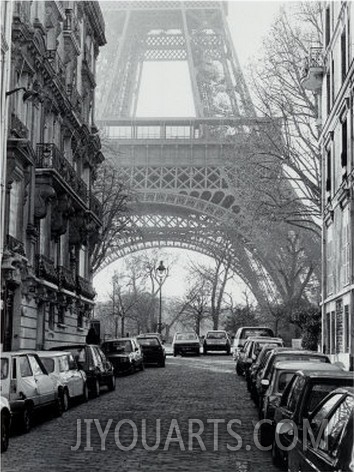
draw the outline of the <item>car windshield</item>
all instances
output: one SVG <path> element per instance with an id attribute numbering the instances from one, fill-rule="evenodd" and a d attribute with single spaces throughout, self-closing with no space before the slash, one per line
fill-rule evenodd
<path id="1" fill-rule="evenodd" d="M 285 388 L 289 382 L 295 374 L 295 372 L 284 372 L 279 375 L 277 390 L 279 392 L 283 392 Z"/>
<path id="2" fill-rule="evenodd" d="M 41 357 L 41 360 L 43 364 L 44 365 L 47 372 L 50 373 L 54 372 L 54 359 L 45 357 Z"/>
<path id="3" fill-rule="evenodd" d="M 117 341 L 112 341 L 104 343 L 102 347 L 103 347 L 103 349 L 107 354 L 112 353 L 128 353 L 132 352 L 131 341 L 129 340 L 115 340 Z"/>
<path id="4" fill-rule="evenodd" d="M 196 334 L 192 333 L 180 333 L 182 334 L 177 334 L 176 339 L 177 340 L 196 340 L 197 338 Z"/>
<path id="5" fill-rule="evenodd" d="M 71 347 L 65 348 L 65 350 L 71 352 L 75 360 L 82 363 L 86 362 L 86 353 L 85 348 L 84 346 L 80 347 L 82 346 L 78 347 L 69 348 Z"/>
<path id="6" fill-rule="evenodd" d="M 159 342 L 157 338 L 152 337 L 150 338 L 139 338 L 137 339 L 139 344 L 142 346 L 158 346 L 159 344 Z"/>
<path id="7" fill-rule="evenodd" d="M 269 328 L 252 328 L 248 329 L 245 329 L 242 334 L 242 338 L 252 337 L 261 336 L 273 336 L 273 333 L 271 329 Z"/>
<path id="8" fill-rule="evenodd" d="M 207 339 L 225 339 L 226 337 L 226 333 L 222 332 L 210 332 L 212 333 L 207 333 Z"/>
<path id="9" fill-rule="evenodd" d="M 7 358 L 1 358 L 1 380 L 3 380 L 7 378 L 9 373 L 9 363 Z"/>
<path id="10" fill-rule="evenodd" d="M 352 379 L 347 379 L 345 380 L 334 380 L 330 382 L 326 382 L 325 384 L 321 384 L 313 385 L 312 390 L 309 396 L 309 401 L 305 404 L 306 411 L 311 413 L 318 404 L 331 392 L 337 388 L 342 385 L 352 385 Z"/>

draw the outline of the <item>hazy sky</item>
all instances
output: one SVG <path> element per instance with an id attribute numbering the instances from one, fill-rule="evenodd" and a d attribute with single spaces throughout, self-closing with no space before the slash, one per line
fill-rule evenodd
<path id="1" fill-rule="evenodd" d="M 138 116 L 194 116 L 194 110 L 188 72 L 186 64 L 180 63 L 149 63 L 144 66 L 141 88 L 139 96 Z M 267 34 L 273 19 L 283 4 L 279 2 L 254 1 L 230 1 L 229 6 L 228 22 L 235 48 L 242 68 L 245 69 L 250 60 L 259 52 L 262 44 L 262 38 Z M 176 295 L 181 296 L 186 288 L 185 281 L 187 273 L 184 268 L 190 258 L 196 258 L 201 261 L 207 262 L 208 258 L 189 251 L 171 250 L 172 257 L 177 259 L 170 271 L 170 276 L 165 285 L 163 292 L 171 296 Z M 110 289 L 109 283 L 114 272 L 122 266 L 122 261 L 118 261 L 97 275 L 94 280 L 94 285 L 98 293 L 98 300 L 105 299 Z M 242 291 L 246 288 L 239 279 L 230 289 L 241 297 Z"/>

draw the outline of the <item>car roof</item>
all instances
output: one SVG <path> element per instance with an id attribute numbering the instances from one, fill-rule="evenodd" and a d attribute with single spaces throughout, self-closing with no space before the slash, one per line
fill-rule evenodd
<path id="1" fill-rule="evenodd" d="M 71 355 L 71 352 L 69 351 L 36 351 L 37 354 L 41 357 L 57 357 L 65 355 Z"/>
<path id="2" fill-rule="evenodd" d="M 5 356 L 6 357 L 12 357 L 12 356 L 28 354 L 37 355 L 38 353 L 38 351 L 32 350 L 20 350 L 18 351 L 11 351 L 1 352 L 1 357 Z"/>
<path id="3" fill-rule="evenodd" d="M 83 344 L 78 343 L 76 344 L 70 344 L 58 346 L 52 347 L 48 350 L 51 351 L 62 351 L 69 350 L 73 348 L 82 348 L 86 346 L 92 346 L 89 344 L 81 343 Z M 97 347 L 99 345 L 92 345 Z"/>
<path id="4" fill-rule="evenodd" d="M 325 378 L 323 379 L 332 378 L 352 378 L 354 383 L 354 378 L 352 372 L 344 371 L 339 367 L 332 364 L 322 364 L 321 362 L 321 366 L 327 366 L 328 370 L 318 371 L 317 367 L 313 370 L 309 370 L 299 369 L 298 374 L 307 378 L 315 380 Z M 328 369 L 329 366 L 337 367 L 337 369 Z"/>
<path id="5" fill-rule="evenodd" d="M 137 336 L 137 338 L 141 338 L 154 337 L 159 338 L 162 336 L 158 333 L 142 333 Z"/>
<path id="6" fill-rule="evenodd" d="M 334 392 L 330 392 L 333 393 L 348 393 L 352 396 L 354 396 L 354 387 L 347 386 L 343 387 L 345 386 L 337 388 Z"/>
<path id="7" fill-rule="evenodd" d="M 250 337 L 246 338 L 246 341 L 255 342 L 261 341 L 278 342 L 284 342 L 282 338 L 276 337 L 260 336 L 256 336 L 254 337 Z"/>
<path id="8" fill-rule="evenodd" d="M 207 333 L 214 332 L 221 332 L 226 333 L 226 330 L 208 330 Z"/>
<path id="9" fill-rule="evenodd" d="M 335 372 L 342 372 L 339 367 L 332 364 L 321 363 L 317 362 L 307 362 L 291 361 L 287 360 L 289 361 L 284 361 L 276 362 L 274 368 L 280 370 L 296 370 L 294 371 L 303 370 L 312 370 L 326 371 L 332 374 Z"/>
<path id="10" fill-rule="evenodd" d="M 104 343 L 107 343 L 121 341 L 129 341 L 135 338 L 133 337 L 126 337 L 122 338 L 117 338 L 104 341 Z"/>

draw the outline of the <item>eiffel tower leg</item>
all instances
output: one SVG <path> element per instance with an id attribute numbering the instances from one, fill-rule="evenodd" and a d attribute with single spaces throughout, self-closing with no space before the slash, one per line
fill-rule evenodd
<path id="1" fill-rule="evenodd" d="M 199 90 L 196 74 L 196 70 L 194 62 L 192 53 L 191 40 L 188 28 L 186 16 L 186 11 L 184 5 L 181 12 L 183 21 L 183 32 L 186 44 L 187 56 L 188 63 L 193 95 L 194 103 L 197 117 L 203 117 L 204 113 Z"/>

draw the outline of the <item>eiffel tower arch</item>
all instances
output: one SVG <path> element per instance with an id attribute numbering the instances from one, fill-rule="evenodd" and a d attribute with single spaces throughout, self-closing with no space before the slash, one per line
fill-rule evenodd
<path id="1" fill-rule="evenodd" d="M 130 223 L 108 256 L 102 268 L 132 252 L 154 247 L 178 247 L 192 250 L 215 257 L 224 258 L 226 253 L 232 258 L 234 270 L 251 289 L 261 306 L 266 306 L 270 295 L 276 296 L 276 289 L 266 269 L 265 261 L 250 250 L 248 229 L 241 212 L 243 201 L 234 188 L 237 178 L 237 163 L 230 165 L 230 155 L 244 152 L 245 135 L 265 123 L 256 116 L 247 86 L 231 38 L 227 23 L 227 3 L 212 1 L 136 1 L 132 2 L 118 1 L 105 6 L 108 44 L 101 55 L 98 76 L 100 85 L 97 104 L 100 128 L 104 139 L 108 141 L 115 163 L 123 179 L 136 193 L 137 199 L 131 208 L 132 217 Z M 143 64 L 148 61 L 186 61 L 188 65 L 196 116 L 183 118 L 137 118 L 136 114 Z M 236 175 L 236 179 L 230 179 L 231 174 Z"/>

